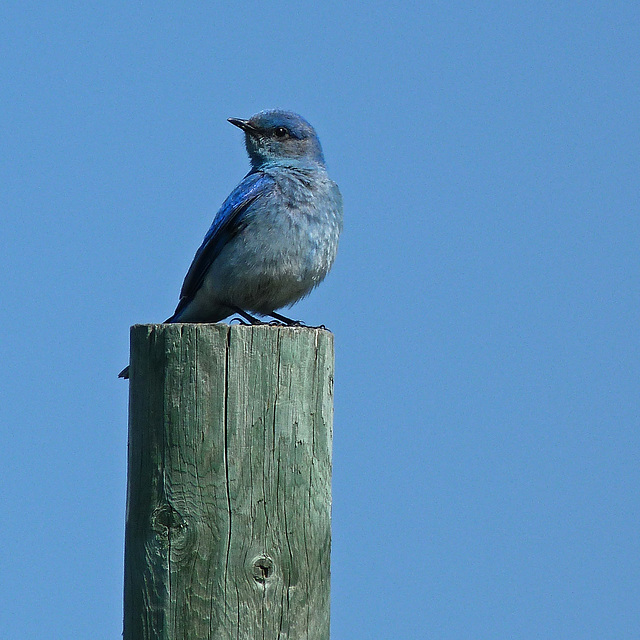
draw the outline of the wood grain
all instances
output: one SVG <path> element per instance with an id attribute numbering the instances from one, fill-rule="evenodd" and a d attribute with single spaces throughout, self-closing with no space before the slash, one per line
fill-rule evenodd
<path id="1" fill-rule="evenodd" d="M 331 465 L 333 394 L 333 334 L 321 329 L 291 327 L 190 324 L 134 325 L 131 336 L 128 485 L 125 554 L 124 640 L 187 639 L 247 639 L 329 640 Z"/>

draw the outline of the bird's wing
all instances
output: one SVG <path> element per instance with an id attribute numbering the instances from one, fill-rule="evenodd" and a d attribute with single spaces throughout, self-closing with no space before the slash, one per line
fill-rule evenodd
<path id="1" fill-rule="evenodd" d="M 195 256 L 184 280 L 180 295 L 180 300 L 175 312 L 174 317 L 190 301 L 198 290 L 207 271 L 228 241 L 244 228 L 246 212 L 256 200 L 268 194 L 272 189 L 275 182 L 268 174 L 257 171 L 248 173 L 223 203 Z"/>

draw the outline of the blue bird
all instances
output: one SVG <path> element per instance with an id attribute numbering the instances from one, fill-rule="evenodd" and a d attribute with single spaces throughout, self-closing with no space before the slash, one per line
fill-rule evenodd
<path id="1" fill-rule="evenodd" d="M 260 323 L 252 314 L 272 317 L 283 324 L 300 324 L 277 313 L 278 309 L 290 306 L 307 295 L 325 278 L 334 262 L 343 221 L 342 199 L 338 186 L 328 177 L 320 141 L 313 127 L 303 118 L 295 113 L 279 110 L 265 110 L 246 120 L 229 117 L 228 122 L 244 130 L 246 147 L 251 163 L 251 170 L 223 203 L 194 258 L 185 278 L 176 310 L 166 323 L 217 322 L 236 313 L 253 324 Z M 118 375 L 128 379 L 128 366 Z"/>

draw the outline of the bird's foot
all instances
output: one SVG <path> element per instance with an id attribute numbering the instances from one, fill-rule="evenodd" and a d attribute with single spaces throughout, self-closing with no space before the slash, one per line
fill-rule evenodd
<path id="1" fill-rule="evenodd" d="M 269 323 L 272 325 L 284 325 L 288 326 L 301 327 L 306 326 L 303 322 L 296 320 L 291 319 L 280 314 L 273 312 L 266 314 L 275 319 L 275 320 Z"/>
<path id="2" fill-rule="evenodd" d="M 238 307 L 231 307 L 234 313 L 242 317 L 246 322 L 238 318 L 238 320 L 241 324 L 248 325 L 260 325 L 267 324 Z"/>

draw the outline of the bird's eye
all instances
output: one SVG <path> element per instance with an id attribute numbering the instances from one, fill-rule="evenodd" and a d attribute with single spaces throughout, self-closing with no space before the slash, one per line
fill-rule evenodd
<path id="1" fill-rule="evenodd" d="M 274 132 L 276 137 L 279 138 L 283 138 L 287 136 L 288 134 L 288 130 L 284 127 L 277 127 Z"/>

